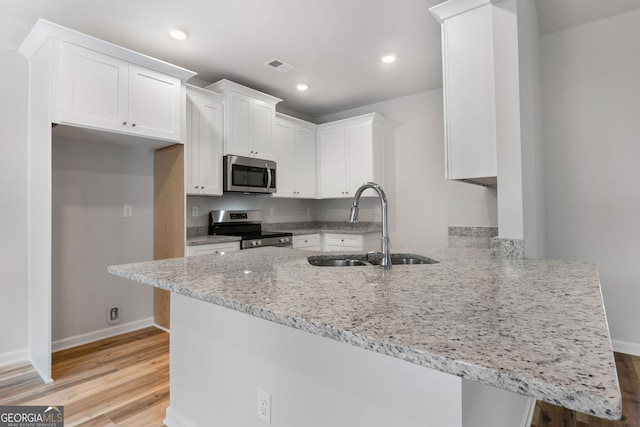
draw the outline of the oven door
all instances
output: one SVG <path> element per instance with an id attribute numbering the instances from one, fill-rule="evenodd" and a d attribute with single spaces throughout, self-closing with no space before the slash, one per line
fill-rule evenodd
<path id="1" fill-rule="evenodd" d="M 223 156 L 223 184 L 225 192 L 258 193 L 272 193 L 276 192 L 276 162 L 272 161 L 232 155 Z"/>

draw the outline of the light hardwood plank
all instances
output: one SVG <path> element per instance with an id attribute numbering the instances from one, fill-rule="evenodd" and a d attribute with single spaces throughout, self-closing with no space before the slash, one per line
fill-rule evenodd
<path id="1" fill-rule="evenodd" d="M 606 420 L 566 409 L 544 402 L 537 402 L 531 427 L 640 427 L 640 368 L 640 357 L 615 352 L 615 357 L 622 398 L 623 414 L 621 420 Z"/>
<path id="2" fill-rule="evenodd" d="M 55 353 L 52 358 L 54 384 L 44 384 L 33 370 L 24 366 L 0 369 L 0 405 L 62 405 L 65 410 L 65 426 L 161 426 L 169 403 L 169 334 L 154 328 L 141 330 Z"/>

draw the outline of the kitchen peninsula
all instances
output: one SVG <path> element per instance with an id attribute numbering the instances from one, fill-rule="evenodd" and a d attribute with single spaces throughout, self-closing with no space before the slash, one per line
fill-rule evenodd
<path id="1" fill-rule="evenodd" d="M 488 250 L 411 248 L 411 252 L 440 261 L 434 264 L 396 266 L 385 271 L 373 266 L 345 267 L 315 267 L 306 262 L 309 255 L 328 255 L 284 248 L 264 248 L 247 251 L 155 261 L 108 267 L 110 273 L 172 292 L 171 369 L 171 402 L 166 421 L 170 427 L 192 425 L 263 425 L 256 415 L 256 393 L 259 389 L 273 396 L 268 415 L 276 426 L 364 425 L 451 426 L 488 425 L 474 417 L 490 408 L 494 411 L 492 425 L 500 426 L 500 413 L 530 404 L 529 396 L 609 419 L 621 417 L 620 394 L 596 267 L 589 263 L 524 259 L 510 260 L 492 257 Z"/>

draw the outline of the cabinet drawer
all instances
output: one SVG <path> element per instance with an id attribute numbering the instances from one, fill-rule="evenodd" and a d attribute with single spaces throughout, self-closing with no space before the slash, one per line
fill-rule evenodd
<path id="1" fill-rule="evenodd" d="M 320 238 L 319 234 L 314 234 L 310 235 L 293 236 L 293 248 L 297 249 L 320 250 Z"/>
<path id="2" fill-rule="evenodd" d="M 362 250 L 363 240 L 361 235 L 337 234 L 325 234 L 325 250 L 331 250 L 330 247 L 338 247 L 351 248 L 359 250 Z"/>
<path id="3" fill-rule="evenodd" d="M 187 256 L 191 256 L 213 254 L 221 254 L 227 252 L 238 251 L 240 248 L 239 242 L 231 242 L 227 243 L 223 243 L 203 245 L 191 246 L 187 246 L 185 252 Z"/>

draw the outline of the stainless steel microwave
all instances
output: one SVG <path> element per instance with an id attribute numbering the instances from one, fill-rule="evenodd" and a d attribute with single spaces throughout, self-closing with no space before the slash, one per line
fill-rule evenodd
<path id="1" fill-rule="evenodd" d="M 223 156 L 223 191 L 228 192 L 251 193 L 272 193 L 276 192 L 276 162 L 272 161 L 233 155 Z"/>

